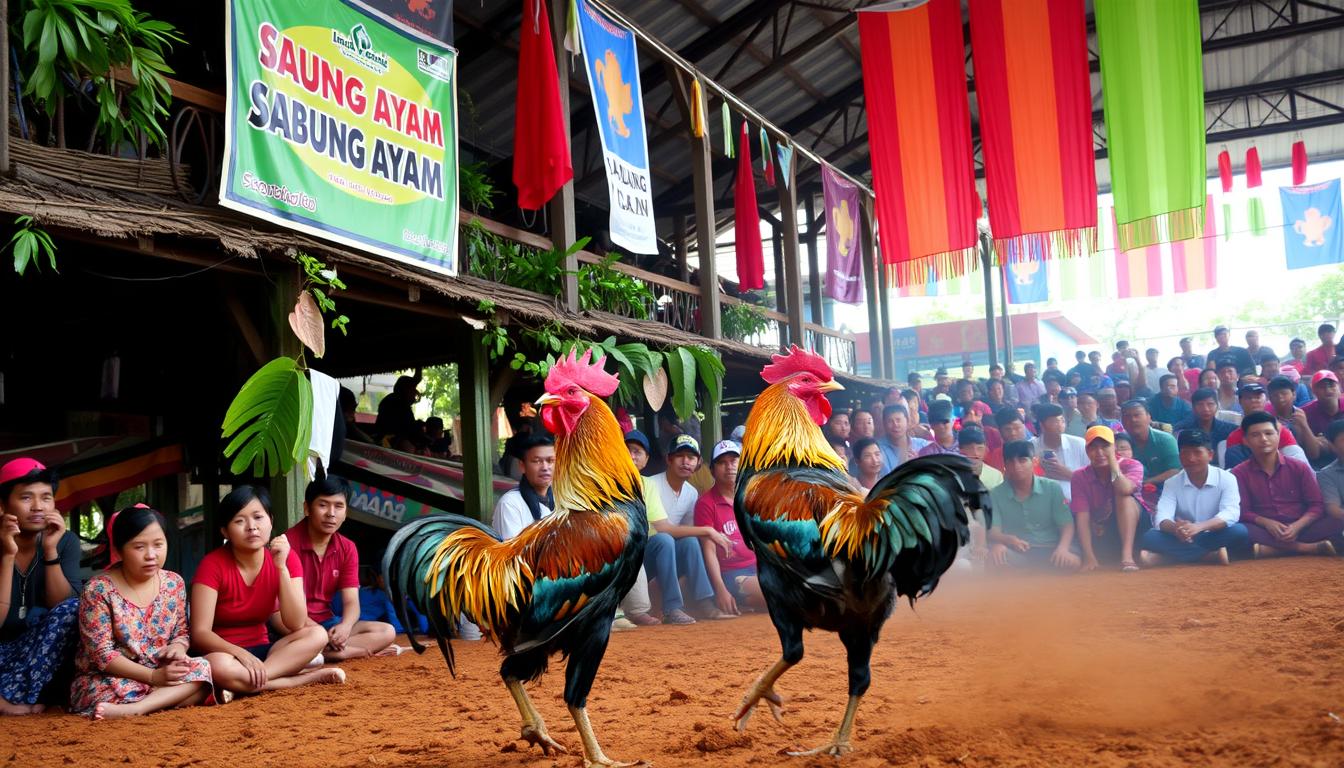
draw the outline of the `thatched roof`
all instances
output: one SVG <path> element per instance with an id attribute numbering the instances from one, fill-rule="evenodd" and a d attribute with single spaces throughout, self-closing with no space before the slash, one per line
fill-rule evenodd
<path id="1" fill-rule="evenodd" d="M 225 253 L 244 258 L 280 257 L 300 249 L 328 262 L 385 275 L 439 295 L 460 306 L 462 313 L 473 316 L 480 299 L 488 296 L 498 310 L 529 323 L 558 323 L 579 335 L 598 339 L 612 335 L 655 345 L 704 345 L 719 351 L 726 361 L 749 369 L 768 360 L 771 351 L 729 340 L 712 340 L 653 321 L 635 320 L 604 312 L 572 312 L 535 293 L 465 275 L 451 277 L 403 263 L 383 259 L 268 224 L 216 207 L 190 205 L 175 197 L 140 192 L 96 187 L 83 177 L 80 184 L 51 175 L 48 167 L 33 167 L 17 157 L 11 177 L 0 177 L 0 211 L 14 215 L 30 215 L 43 227 L 83 232 L 110 239 L 133 240 L 142 237 L 165 237 L 200 241 L 209 249 L 216 243 Z M 844 376 L 845 381 L 867 387 L 882 386 L 887 382 Z M 91 163 L 104 158 L 82 155 Z"/>

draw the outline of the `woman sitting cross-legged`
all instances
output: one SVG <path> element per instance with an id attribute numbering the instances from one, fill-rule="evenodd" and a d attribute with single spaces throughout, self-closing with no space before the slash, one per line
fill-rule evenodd
<path id="1" fill-rule="evenodd" d="M 209 693 L 211 677 L 206 659 L 188 657 L 189 642 L 185 583 L 180 575 L 162 568 L 168 550 L 162 515 L 147 506 L 139 505 L 117 512 L 108 522 L 108 549 L 113 561 L 105 573 L 93 577 L 85 586 L 79 604 L 80 643 L 76 659 L 77 675 L 71 685 L 70 712 L 100 719 L 141 715 L 172 707 L 202 703 Z"/>
<path id="2" fill-rule="evenodd" d="M 200 564 L 193 582 L 191 600 L 191 636 L 194 649 L 207 654 L 215 685 L 231 693 L 253 693 L 320 683 L 344 683 L 346 674 L 340 668 L 306 668 L 327 642 L 327 633 L 318 625 L 307 624 L 301 565 L 284 534 L 273 538 L 269 496 L 263 488 L 240 485 L 220 500 L 218 511 L 227 543 L 206 555 Z M 293 631 L 271 644 L 265 625 L 278 601 L 281 622 Z"/>

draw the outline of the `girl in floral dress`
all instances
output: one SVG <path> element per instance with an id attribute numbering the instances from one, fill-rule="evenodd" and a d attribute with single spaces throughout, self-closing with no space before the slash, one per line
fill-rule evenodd
<path id="1" fill-rule="evenodd" d="M 77 674 L 71 689 L 71 711 L 97 720 L 147 714 L 176 706 L 202 703 L 211 691 L 211 670 L 205 659 L 188 657 L 189 641 L 185 584 L 181 576 L 161 568 L 168 550 L 162 515 L 142 504 L 116 513 L 107 525 L 112 563 L 105 572 L 89 580 L 82 594 L 79 607 L 80 644 L 76 659 Z"/>

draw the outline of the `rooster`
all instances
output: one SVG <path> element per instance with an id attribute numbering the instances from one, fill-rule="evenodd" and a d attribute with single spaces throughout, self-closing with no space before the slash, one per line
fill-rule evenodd
<path id="1" fill-rule="evenodd" d="M 555 513 L 525 528 L 517 537 L 502 542 L 490 528 L 467 518 L 449 514 L 427 517 L 405 526 L 392 538 L 383 561 L 384 577 L 400 614 L 407 596 L 427 617 L 451 673 L 456 671 L 450 643 L 459 615 L 476 623 L 486 637 L 499 645 L 505 658 L 499 671 L 523 719 L 521 738 L 549 753 L 568 751 L 549 736 L 544 722 L 522 685 L 541 677 L 553 652 L 568 657 L 563 697 L 581 736 L 586 768 L 623 765 L 604 756 L 586 714 L 586 701 L 602 659 L 618 602 L 633 584 L 641 567 L 648 531 L 642 481 L 632 461 L 613 413 L 602 400 L 618 388 L 618 378 L 602 370 L 603 357 L 590 364 L 591 350 L 578 359 L 573 352 L 550 368 L 541 399 L 543 425 L 556 436 Z"/>
<path id="2" fill-rule="evenodd" d="M 850 481 L 843 461 L 831 448 L 821 430 L 832 410 L 825 393 L 843 389 L 822 357 L 794 346 L 787 355 L 776 355 L 761 373 L 768 386 L 754 404 L 747 421 L 737 483 L 735 515 L 746 542 L 757 554 L 759 580 L 767 607 L 782 644 L 782 658 L 756 680 L 744 698 L 735 718 L 737 730 L 744 730 L 756 706 L 765 699 L 776 719 L 782 721 L 783 701 L 773 688 L 779 677 L 803 658 L 803 629 L 822 629 L 837 632 L 848 654 L 849 700 L 841 723 L 829 744 L 796 755 L 842 755 L 852 750 L 850 739 L 856 712 L 870 681 L 869 662 L 872 648 L 899 595 L 913 600 L 931 592 L 968 537 L 967 505 L 988 511 L 987 494 L 964 457 L 943 455 L 910 460 L 881 479 L 865 498 Z"/>

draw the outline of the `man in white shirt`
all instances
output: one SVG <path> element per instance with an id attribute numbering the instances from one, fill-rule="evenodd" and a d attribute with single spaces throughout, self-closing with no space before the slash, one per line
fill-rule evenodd
<path id="1" fill-rule="evenodd" d="M 1072 501 L 1071 479 L 1074 471 L 1090 465 L 1085 443 L 1082 438 L 1065 433 L 1066 424 L 1063 408 L 1058 404 L 1046 403 L 1035 406 L 1034 410 L 1040 425 L 1040 434 L 1032 440 L 1040 460 L 1040 465 L 1046 476 L 1059 482 L 1067 503 Z"/>
<path id="2" fill-rule="evenodd" d="M 650 478 L 650 486 L 657 489 L 666 518 L 650 521 L 652 530 L 645 552 L 645 568 L 648 578 L 659 590 L 662 597 L 663 622 L 669 624 L 693 624 L 696 620 L 684 610 L 685 598 L 677 582 L 684 579 L 700 618 L 716 619 L 733 617 L 718 609 L 714 601 L 715 593 L 708 576 L 699 537 L 708 538 L 730 555 L 734 544 L 727 537 L 712 528 L 694 525 L 694 511 L 699 492 L 688 482 L 700 465 L 699 442 L 689 435 L 681 434 L 673 440 L 667 458 L 668 470 Z"/>
<path id="3" fill-rule="evenodd" d="M 1237 478 L 1229 472 L 1211 465 L 1213 454 L 1209 434 L 1197 429 L 1186 429 L 1179 434 L 1178 441 L 1182 471 L 1165 481 L 1154 519 L 1155 525 L 1140 538 L 1141 558 L 1147 567 L 1167 562 L 1194 563 L 1202 559 L 1228 564 L 1228 551 L 1243 549 L 1248 545 L 1249 535 L 1245 525 L 1239 522 L 1241 501 Z"/>
<path id="4" fill-rule="evenodd" d="M 491 526 L 505 540 L 515 537 L 527 526 L 551 514 L 554 504 L 551 488 L 555 462 L 555 451 L 553 439 L 548 436 L 534 434 L 526 439 L 519 447 L 518 459 L 522 463 L 523 475 L 518 487 L 503 494 L 495 506 Z"/>

